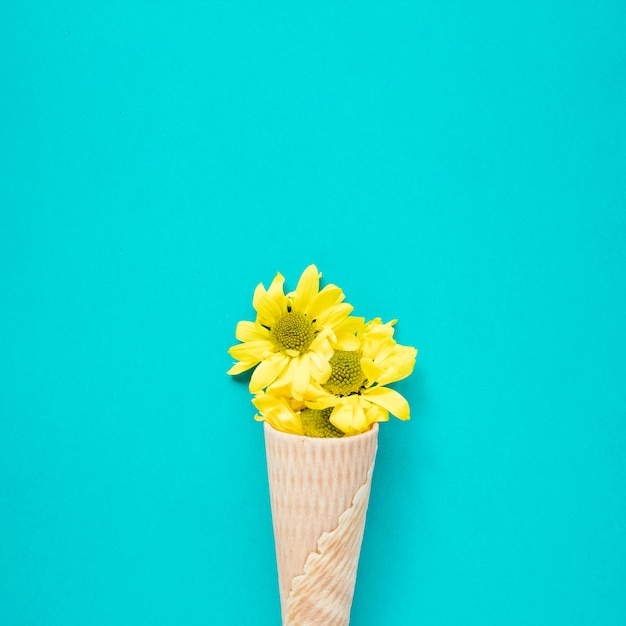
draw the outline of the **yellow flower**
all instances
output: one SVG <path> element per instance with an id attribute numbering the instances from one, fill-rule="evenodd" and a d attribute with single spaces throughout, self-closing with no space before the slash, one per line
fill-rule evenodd
<path id="1" fill-rule="evenodd" d="M 341 288 L 331 284 L 319 290 L 320 274 L 315 265 L 310 265 L 303 272 L 294 291 L 284 295 L 284 277 L 278 272 L 267 291 L 261 283 L 254 291 L 253 305 L 257 313 L 256 322 L 244 321 L 239 322 L 236 329 L 236 337 L 241 343 L 229 348 L 229 354 L 238 361 L 227 372 L 234 375 L 255 368 L 250 381 L 250 391 L 255 394 L 271 385 L 288 388 L 294 399 L 303 400 L 311 381 L 323 383 L 331 373 L 329 361 L 335 349 L 356 349 L 359 344 L 355 332 L 364 325 L 362 318 L 349 317 L 354 307 L 342 301 L 345 297 Z"/>
<path id="2" fill-rule="evenodd" d="M 314 409 L 333 408 L 330 418 L 331 423 L 346 434 L 351 435 L 367 431 L 374 422 L 389 420 L 389 412 L 402 420 L 408 420 L 410 416 L 410 409 L 407 401 L 401 394 L 385 385 L 406 378 L 413 370 L 417 353 L 415 348 L 398 344 L 393 338 L 395 320 L 385 323 L 377 318 L 367 323 L 357 334 L 361 344 L 359 350 L 349 351 L 336 351 L 330 361 L 331 367 L 331 375 L 323 386 L 327 393 L 315 400 L 307 402 L 307 406 Z"/>
<path id="3" fill-rule="evenodd" d="M 305 407 L 303 403 L 295 403 L 292 399 L 287 396 L 261 391 L 254 396 L 252 402 L 259 412 L 254 418 L 258 421 L 267 421 L 274 429 L 293 434 L 302 435 L 304 434 L 300 417 L 300 410 Z"/>
<path id="4" fill-rule="evenodd" d="M 329 408 L 319 410 L 308 408 L 305 402 L 300 402 L 273 389 L 272 393 L 261 391 L 253 398 L 252 402 L 259 412 L 254 418 L 258 421 L 266 421 L 277 430 L 293 434 L 315 437 L 335 438 L 344 436 L 343 432 L 335 427 L 330 421 L 330 415 L 333 409 Z"/>

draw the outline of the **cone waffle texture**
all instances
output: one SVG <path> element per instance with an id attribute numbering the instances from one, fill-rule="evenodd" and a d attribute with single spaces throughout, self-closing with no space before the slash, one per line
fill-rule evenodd
<path id="1" fill-rule="evenodd" d="M 266 450 L 283 622 L 283 626 L 348 626 L 377 448 L 378 424 L 366 433 L 346 438 L 318 438 L 298 436 L 276 431 L 265 422 Z"/>

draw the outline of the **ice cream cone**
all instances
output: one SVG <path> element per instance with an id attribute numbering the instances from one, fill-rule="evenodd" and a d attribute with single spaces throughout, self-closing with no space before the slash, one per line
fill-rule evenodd
<path id="1" fill-rule="evenodd" d="M 299 436 L 278 431 L 265 422 L 264 427 L 272 514 L 277 560 L 283 626 L 348 626 L 377 448 L 378 424 L 374 424 L 370 431 L 354 436 L 339 438 L 323 438 Z"/>

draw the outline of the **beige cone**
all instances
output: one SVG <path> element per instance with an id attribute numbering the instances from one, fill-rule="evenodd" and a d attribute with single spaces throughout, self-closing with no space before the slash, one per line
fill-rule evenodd
<path id="1" fill-rule="evenodd" d="M 265 421 L 264 426 L 273 525 L 276 549 L 283 626 L 348 626 L 377 448 L 378 423 L 367 433 L 345 438 L 317 438 L 294 435 L 276 431 Z"/>

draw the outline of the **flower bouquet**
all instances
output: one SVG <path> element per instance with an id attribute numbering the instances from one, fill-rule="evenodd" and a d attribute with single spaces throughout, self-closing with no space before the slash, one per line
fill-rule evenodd
<path id="1" fill-rule="evenodd" d="M 409 420 L 410 412 L 406 398 L 386 385 L 407 377 L 413 371 L 417 349 L 399 344 L 393 339 L 395 319 L 384 324 L 379 317 L 369 321 L 352 315 L 353 307 L 345 301 L 344 291 L 332 283 L 320 289 L 320 272 L 311 264 L 302 274 L 294 291 L 284 294 L 284 277 L 278 273 L 267 290 L 260 283 L 253 294 L 256 321 L 240 321 L 235 331 L 239 343 L 228 350 L 236 361 L 227 373 L 235 375 L 252 369 L 249 386 L 259 422 L 263 420 L 283 626 L 347 626 L 349 620 L 377 447 L 378 422 L 389 420 L 390 413 L 402 420 Z"/>

